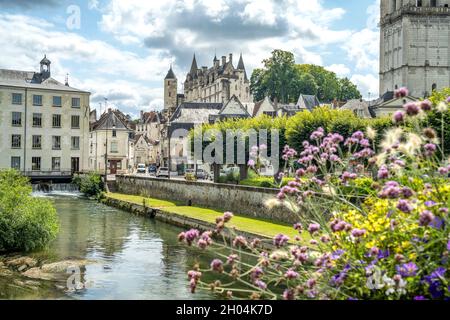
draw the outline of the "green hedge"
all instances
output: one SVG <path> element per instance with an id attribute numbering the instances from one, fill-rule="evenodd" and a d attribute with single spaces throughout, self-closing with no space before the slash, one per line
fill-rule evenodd
<path id="1" fill-rule="evenodd" d="M 0 252 L 7 252 L 30 251 L 43 248 L 56 237 L 59 227 L 57 214 L 52 202 L 46 199 L 31 197 L 32 189 L 27 178 L 23 177 L 20 173 L 14 170 L 8 170 L 6 171 L 0 171 Z"/>

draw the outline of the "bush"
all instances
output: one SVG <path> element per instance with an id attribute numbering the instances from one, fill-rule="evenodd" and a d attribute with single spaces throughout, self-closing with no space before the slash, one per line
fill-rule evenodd
<path id="1" fill-rule="evenodd" d="M 241 181 L 240 184 L 241 185 L 256 187 L 267 188 L 279 188 L 280 186 L 275 181 L 273 177 L 256 176 L 258 177 L 254 177 L 244 180 Z M 283 180 L 281 186 L 285 186 L 291 181 L 296 180 L 293 178 L 283 178 Z"/>
<path id="2" fill-rule="evenodd" d="M 101 177 L 98 173 L 90 173 L 86 175 L 78 175 L 73 178 L 73 183 L 79 187 L 81 193 L 88 197 L 99 198 L 104 190 L 104 184 Z"/>
<path id="3" fill-rule="evenodd" d="M 27 179 L 18 172 L 14 170 L 0 171 L 0 252 L 27 251 L 32 251 L 37 249 L 41 249 L 56 237 L 59 227 L 56 210 L 50 200 L 31 197 L 32 189 Z"/>

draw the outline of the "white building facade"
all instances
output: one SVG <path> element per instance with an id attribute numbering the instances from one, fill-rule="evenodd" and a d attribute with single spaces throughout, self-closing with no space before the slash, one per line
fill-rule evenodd
<path id="1" fill-rule="evenodd" d="M 50 70 L 51 62 L 45 57 L 41 62 L 41 72 L 32 72 L 0 69 L 0 169 L 13 168 L 22 172 L 31 177 L 39 177 L 48 176 L 52 177 L 69 176 L 77 172 L 84 172 L 88 170 L 90 93 L 70 87 L 67 82 L 63 84 L 52 78 Z"/>

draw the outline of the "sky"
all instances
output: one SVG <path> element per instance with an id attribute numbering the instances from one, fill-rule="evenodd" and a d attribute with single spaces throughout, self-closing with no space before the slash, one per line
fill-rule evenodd
<path id="1" fill-rule="evenodd" d="M 108 105 L 136 117 L 141 111 L 160 110 L 163 106 L 163 81 L 171 64 L 178 79 L 180 92 L 195 53 L 199 66 L 211 66 L 215 53 L 219 57 L 233 53 L 235 64 L 241 52 L 249 75 L 254 68 L 262 67 L 262 60 L 268 58 L 273 50 L 280 49 L 293 52 L 297 63 L 311 63 L 321 65 L 343 77 L 351 79 L 366 98 L 378 96 L 379 40 L 379 0 L 136 0 L 131 1 L 119 0 L 0 0 L 0 68 L 30 71 L 39 71 L 39 62 L 45 54 L 52 62 L 52 77 L 62 82 L 68 73 L 70 86 L 91 92 L 91 107 L 103 111 L 105 107 L 104 100 L 108 98 Z"/>

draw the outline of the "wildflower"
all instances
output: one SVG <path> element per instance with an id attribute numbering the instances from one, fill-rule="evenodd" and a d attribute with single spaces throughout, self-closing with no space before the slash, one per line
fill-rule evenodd
<path id="1" fill-rule="evenodd" d="M 424 301 L 429 300 L 427 299 L 423 296 L 417 296 L 413 299 L 416 301 Z"/>
<path id="2" fill-rule="evenodd" d="M 252 159 L 248 161 L 248 166 L 251 167 L 255 167 L 256 164 L 254 160 L 253 161 Z"/>
<path id="3" fill-rule="evenodd" d="M 295 299 L 295 292 L 291 289 L 286 289 L 283 294 L 283 299 L 287 301 L 290 301 Z"/>
<path id="4" fill-rule="evenodd" d="M 414 209 L 412 205 L 406 200 L 401 199 L 398 203 L 396 208 L 405 213 L 411 213 L 413 210 Z"/>
<path id="5" fill-rule="evenodd" d="M 444 167 L 442 167 L 438 169 L 439 174 L 444 175 L 444 176 L 448 175 L 449 171 L 448 168 Z"/>
<path id="6" fill-rule="evenodd" d="M 429 143 L 424 146 L 425 154 L 427 156 L 431 156 L 436 152 L 437 148 L 435 144 Z"/>
<path id="7" fill-rule="evenodd" d="M 360 141 L 363 139 L 364 139 L 364 133 L 360 131 L 355 131 L 357 132 L 353 133 L 352 138 Z"/>
<path id="8" fill-rule="evenodd" d="M 251 278 L 255 280 L 259 279 L 264 273 L 264 271 L 259 267 L 254 267 L 251 271 Z"/>
<path id="9" fill-rule="evenodd" d="M 431 128 L 427 128 L 423 130 L 423 133 L 426 138 L 430 140 L 433 140 L 437 138 L 437 134 L 435 130 Z"/>
<path id="10" fill-rule="evenodd" d="M 268 149 L 267 145 L 265 144 L 261 144 L 259 148 L 260 151 L 263 151 Z"/>
<path id="11" fill-rule="evenodd" d="M 403 133 L 403 129 L 399 128 L 394 128 L 389 130 L 388 130 L 385 135 L 385 139 L 382 141 L 381 146 L 385 151 L 391 148 L 392 148 L 393 145 L 399 142 L 401 137 Z"/>
<path id="12" fill-rule="evenodd" d="M 450 239 L 447 244 L 447 251 L 450 251 Z"/>
<path id="13" fill-rule="evenodd" d="M 378 178 L 381 179 L 385 179 L 389 177 L 389 172 L 388 168 L 384 165 L 379 169 L 378 174 Z"/>
<path id="14" fill-rule="evenodd" d="M 395 91 L 395 97 L 398 98 L 403 98 L 409 95 L 409 91 L 406 87 L 402 87 Z"/>
<path id="15" fill-rule="evenodd" d="M 372 141 L 376 139 L 377 135 L 377 131 L 371 127 L 369 126 L 366 130 L 366 134 L 369 139 L 372 140 Z"/>
<path id="16" fill-rule="evenodd" d="M 429 286 L 429 291 L 433 299 L 437 299 L 442 297 L 444 294 L 444 290 L 442 285 L 442 281 L 445 277 L 446 269 L 442 267 L 440 267 L 433 271 L 431 275 L 425 277 L 424 280 Z"/>
<path id="17" fill-rule="evenodd" d="M 306 286 L 311 289 L 312 289 L 316 286 L 317 282 L 315 279 L 309 279 L 308 281 L 307 279 Z"/>
<path id="18" fill-rule="evenodd" d="M 318 128 L 317 130 L 312 133 L 310 139 L 313 140 L 318 140 L 324 137 L 324 129 L 322 128 Z"/>
<path id="19" fill-rule="evenodd" d="M 431 211 L 426 210 L 420 213 L 420 218 L 419 220 L 420 226 L 427 226 L 433 221 L 435 217 Z"/>
<path id="20" fill-rule="evenodd" d="M 412 197 L 414 194 L 413 190 L 407 187 L 406 187 L 401 190 L 403 197 L 407 199 Z"/>
<path id="21" fill-rule="evenodd" d="M 310 240 L 310 244 L 314 246 L 318 244 L 318 241 L 316 240 Z"/>
<path id="22" fill-rule="evenodd" d="M 285 278 L 289 279 L 290 280 L 298 278 L 299 274 L 292 269 L 289 269 L 285 274 Z"/>
<path id="23" fill-rule="evenodd" d="M 407 278 L 408 277 L 412 277 L 416 276 L 418 269 L 417 265 L 411 262 L 396 267 L 397 272 L 403 277 Z"/>
<path id="24" fill-rule="evenodd" d="M 235 254 L 232 254 L 227 257 L 227 263 L 228 265 L 232 265 L 235 264 L 238 260 L 239 262 L 239 256 Z"/>
<path id="25" fill-rule="evenodd" d="M 425 100 L 420 103 L 421 110 L 422 109 L 424 111 L 431 111 L 432 109 L 432 102 L 428 100 Z"/>
<path id="26" fill-rule="evenodd" d="M 261 240 L 259 239 L 253 239 L 250 245 L 252 248 L 256 248 L 260 246 L 261 242 Z"/>
<path id="27" fill-rule="evenodd" d="M 233 213 L 229 212 L 225 212 L 223 216 L 224 220 L 225 223 L 229 222 L 233 217 Z"/>
<path id="28" fill-rule="evenodd" d="M 279 194 L 278 192 L 277 199 L 281 201 L 285 199 L 286 197 L 286 195 L 282 192 L 280 192 Z"/>
<path id="29" fill-rule="evenodd" d="M 315 223 L 314 224 L 310 224 L 308 228 L 308 231 L 312 234 L 314 234 L 320 230 L 320 225 Z"/>
<path id="30" fill-rule="evenodd" d="M 341 178 L 342 180 L 342 181 L 346 182 L 350 180 L 355 180 L 357 177 L 357 175 L 353 173 L 347 172 L 347 171 L 343 173 Z"/>
<path id="31" fill-rule="evenodd" d="M 273 240 L 274 245 L 278 248 L 280 248 L 286 245 L 290 239 L 290 238 L 285 235 L 281 234 L 278 234 Z"/>
<path id="32" fill-rule="evenodd" d="M 221 273 L 223 272 L 223 263 L 220 259 L 216 259 L 211 262 L 211 269 L 216 272 Z"/>
<path id="33" fill-rule="evenodd" d="M 322 236 L 320 240 L 321 240 L 322 243 L 329 243 L 331 240 L 332 239 L 328 236 Z"/>
<path id="34" fill-rule="evenodd" d="M 427 201 L 424 203 L 426 207 L 431 208 L 435 207 L 437 204 L 435 201 L 429 200 L 431 201 Z"/>
<path id="35" fill-rule="evenodd" d="M 192 229 L 182 234 L 179 235 L 179 239 L 185 238 L 184 239 L 188 245 L 191 245 L 200 235 L 199 231 L 195 229 Z"/>
<path id="36" fill-rule="evenodd" d="M 401 111 L 396 111 L 398 112 L 395 112 L 393 116 L 393 120 L 395 123 L 399 123 L 404 122 L 405 118 L 405 113 Z"/>
<path id="37" fill-rule="evenodd" d="M 247 241 L 245 237 L 241 236 L 237 236 L 233 241 L 233 246 L 236 247 L 243 247 L 241 248 L 247 247 Z"/>
<path id="38" fill-rule="evenodd" d="M 411 102 L 404 105 L 404 107 L 405 111 L 408 116 L 415 116 L 419 114 L 420 110 L 418 106 L 415 102 Z"/>
<path id="39" fill-rule="evenodd" d="M 363 237 L 366 233 L 368 231 L 361 229 L 355 229 L 353 230 L 352 231 L 352 236 L 356 238 L 358 238 Z"/>
<path id="40" fill-rule="evenodd" d="M 440 113 L 444 113 L 448 111 L 448 104 L 444 102 L 441 102 L 437 105 L 436 110 L 436 111 Z"/>
<path id="41" fill-rule="evenodd" d="M 256 280 L 255 283 L 256 286 L 262 290 L 266 290 L 267 288 L 267 284 L 264 282 L 260 280 Z"/>

